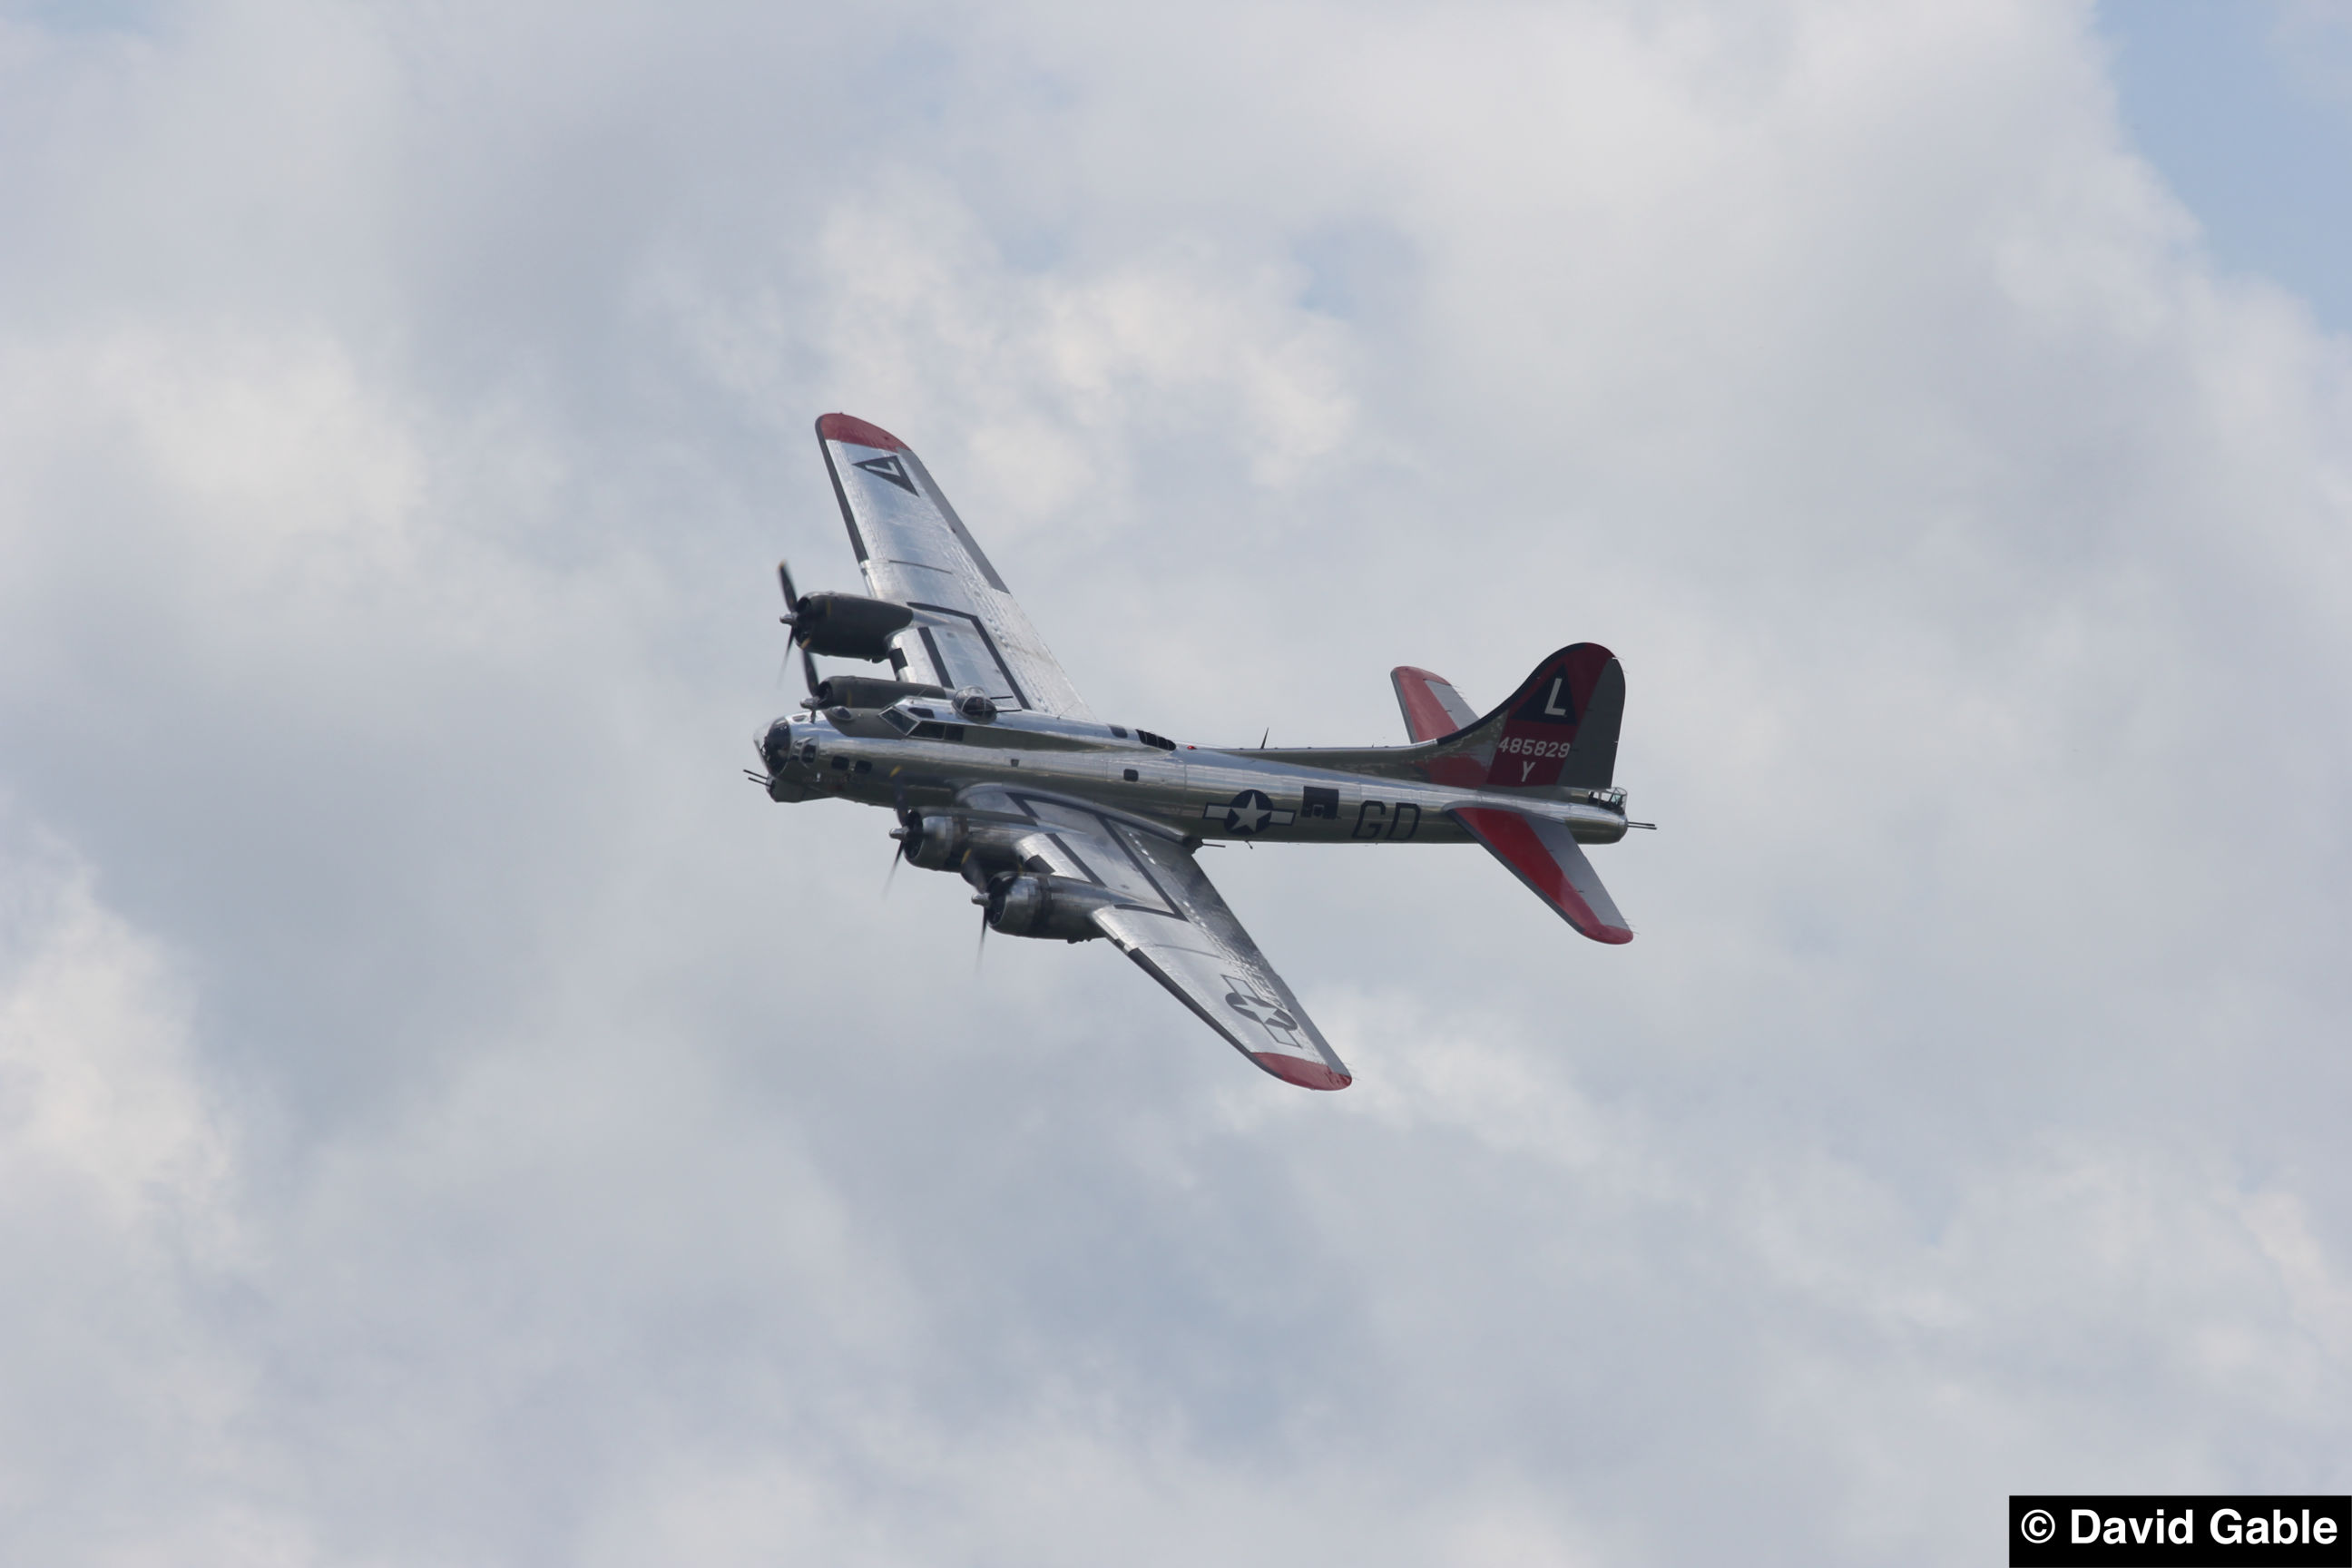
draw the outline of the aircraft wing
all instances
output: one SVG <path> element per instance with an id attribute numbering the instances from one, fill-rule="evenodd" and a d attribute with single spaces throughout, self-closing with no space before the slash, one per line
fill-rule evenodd
<path id="1" fill-rule="evenodd" d="M 1080 721 L 1093 718 L 1068 679 L 917 455 L 894 435 L 853 416 L 833 412 L 816 421 L 820 443 L 849 534 L 871 595 L 912 608 L 916 620 L 894 639 L 904 661 L 901 678 L 956 689 L 976 685 L 1002 705 Z"/>
<path id="2" fill-rule="evenodd" d="M 1113 896 L 1092 918 L 1116 946 L 1265 1072 L 1305 1088 L 1338 1090 L 1349 1085 L 1352 1076 L 1181 841 L 1162 830 L 1070 799 L 988 784 L 964 791 L 960 800 L 967 808 L 1034 821 L 1035 827 L 1021 837 L 1020 852 L 1026 868 L 1087 882 Z"/>

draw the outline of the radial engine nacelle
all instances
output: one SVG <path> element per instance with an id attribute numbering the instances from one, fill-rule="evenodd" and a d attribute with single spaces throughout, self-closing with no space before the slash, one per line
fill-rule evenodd
<path id="1" fill-rule="evenodd" d="M 988 926 L 1002 934 L 1079 942 L 1103 934 L 1091 918 L 1094 910 L 1117 901 L 1107 890 L 1078 879 L 1041 874 L 1004 875 L 992 879 L 985 895 L 973 900 L 984 905 Z"/>
<path id="2" fill-rule="evenodd" d="M 971 844 L 970 826 L 963 816 L 949 814 L 926 814 L 912 818 L 891 836 L 900 841 L 905 859 L 922 869 L 941 870 L 955 868 L 962 860 Z"/>
<path id="3" fill-rule="evenodd" d="M 985 889 L 990 873 L 1018 865 L 1020 830 L 987 820 L 978 824 L 958 812 L 926 812 L 908 816 L 902 826 L 889 835 L 899 841 L 904 858 L 918 868 L 931 870 L 961 870 L 977 889 Z"/>
<path id="4" fill-rule="evenodd" d="M 885 709 L 906 698 L 948 699 L 946 689 L 928 684 L 850 676 L 834 676 L 817 682 L 809 694 L 814 706 L 872 710 Z"/>
<path id="5" fill-rule="evenodd" d="M 887 658 L 892 651 L 890 638 L 911 623 L 914 612 L 901 604 L 837 593 L 823 592 L 807 595 L 794 602 L 788 620 L 794 627 L 794 637 L 809 653 L 877 662 Z"/>

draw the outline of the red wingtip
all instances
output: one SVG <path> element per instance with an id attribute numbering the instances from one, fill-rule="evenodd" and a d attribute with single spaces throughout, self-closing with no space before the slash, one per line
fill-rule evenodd
<path id="1" fill-rule="evenodd" d="M 1316 1090 L 1339 1090 L 1352 1083 L 1351 1077 L 1316 1061 L 1269 1052 L 1251 1053 L 1251 1059 L 1270 1074 L 1297 1086 Z"/>
<path id="2" fill-rule="evenodd" d="M 898 438 L 877 426 L 851 416 L 839 413 L 827 413 L 816 421 L 816 429 L 821 438 L 884 450 L 901 451 L 909 449 Z"/>

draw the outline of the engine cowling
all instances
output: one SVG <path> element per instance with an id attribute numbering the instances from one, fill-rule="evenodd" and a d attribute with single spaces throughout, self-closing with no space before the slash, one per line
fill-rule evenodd
<path id="1" fill-rule="evenodd" d="M 982 901 L 990 929 L 1007 935 L 1079 942 L 1102 935 L 1091 918 L 1093 911 L 1114 900 L 1103 889 L 1076 879 L 1040 874 L 1007 875 L 993 879 Z"/>
<path id="2" fill-rule="evenodd" d="M 814 654 L 879 662 L 892 652 L 889 638 L 911 623 L 914 612 L 903 605 L 844 594 L 823 592 L 804 595 L 794 605 L 792 616 L 795 639 Z"/>
<path id="3" fill-rule="evenodd" d="M 920 868 L 937 870 L 950 869 L 959 865 L 970 847 L 971 837 L 969 822 L 960 816 L 928 814 L 916 817 L 898 834 L 907 859 Z"/>
<path id="4" fill-rule="evenodd" d="M 811 693 L 819 707 L 845 707 L 856 710 L 880 710 L 908 697 L 944 699 L 949 695 L 944 689 L 929 684 L 847 676 L 832 676 L 817 683 Z"/>

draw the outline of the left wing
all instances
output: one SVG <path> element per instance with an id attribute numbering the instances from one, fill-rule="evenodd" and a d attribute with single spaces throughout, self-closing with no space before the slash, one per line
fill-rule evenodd
<path id="1" fill-rule="evenodd" d="M 1345 1089 L 1353 1077 L 1181 843 L 1164 830 L 1071 799 L 994 785 L 967 789 L 959 799 L 969 807 L 1034 821 L 1034 829 L 1021 836 L 1020 853 L 1026 868 L 1086 881 L 1111 895 L 1091 918 L 1114 944 L 1263 1070 L 1295 1085 L 1318 1089 Z"/>
<path id="2" fill-rule="evenodd" d="M 870 593 L 915 611 L 914 623 L 894 638 L 901 677 L 953 689 L 976 685 L 1002 705 L 1083 721 L 1093 715 L 916 454 L 895 436 L 856 417 L 833 412 L 817 420 L 817 433 L 843 516 Z"/>

